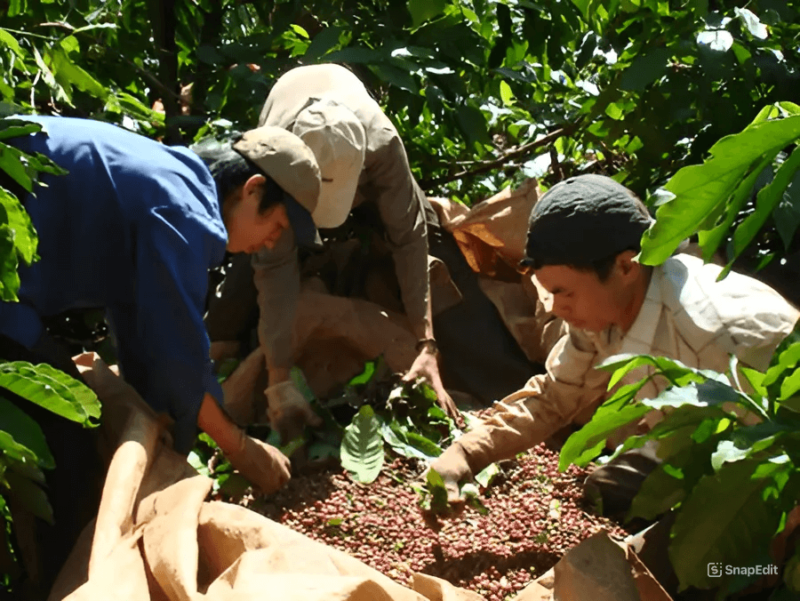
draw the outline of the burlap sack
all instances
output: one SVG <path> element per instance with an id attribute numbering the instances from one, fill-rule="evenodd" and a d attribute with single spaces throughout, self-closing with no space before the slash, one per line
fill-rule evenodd
<path id="1" fill-rule="evenodd" d="M 265 600 L 270 599 L 314 601 L 477 601 L 482 597 L 425 575 L 414 580 L 416 591 L 401 585 L 343 552 L 327 547 L 247 509 L 238 506 L 205 500 L 211 487 L 211 480 L 195 473 L 182 456 L 171 450 L 161 421 L 128 385 L 95 356 L 83 355 L 77 361 L 84 377 L 103 403 L 103 435 L 110 445 L 116 443 L 96 521 L 86 529 L 51 592 L 50 601 L 118 600 L 133 601 Z"/>

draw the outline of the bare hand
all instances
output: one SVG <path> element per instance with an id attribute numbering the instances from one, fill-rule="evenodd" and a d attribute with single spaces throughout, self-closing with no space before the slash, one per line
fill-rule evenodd
<path id="1" fill-rule="evenodd" d="M 454 402 L 443 386 L 440 375 L 436 354 L 425 347 L 420 353 L 412 365 L 408 373 L 404 376 L 403 381 L 408 382 L 413 382 L 420 378 L 424 379 L 431 387 L 436 394 L 438 402 L 443 411 L 449 416 L 454 419 L 459 428 L 463 429 L 465 425 L 461 416 Z"/>

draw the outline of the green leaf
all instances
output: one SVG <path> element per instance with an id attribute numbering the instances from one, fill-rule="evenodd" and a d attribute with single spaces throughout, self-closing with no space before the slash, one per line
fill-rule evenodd
<path id="1" fill-rule="evenodd" d="M 108 95 L 108 91 L 91 75 L 81 67 L 72 62 L 65 51 L 60 46 L 52 49 L 49 55 L 49 59 L 55 79 L 62 86 L 68 90 L 73 84 L 79 89 L 97 98 L 104 100 Z"/>
<path id="2" fill-rule="evenodd" d="M 780 395 L 779 400 L 783 401 L 788 399 L 800 391 L 800 369 L 796 369 L 792 374 L 785 378 L 781 384 Z"/>
<path id="3" fill-rule="evenodd" d="M 677 478 L 666 469 L 664 465 L 660 465 L 647 476 L 633 500 L 627 518 L 639 517 L 649 520 L 655 519 L 682 501 L 687 493 L 685 481 L 681 478 Z"/>
<path id="4" fill-rule="evenodd" d="M 100 403 L 92 390 L 70 376 L 46 364 L 35 365 L 22 361 L 0 364 L 0 386 L 9 390 L 29 401 L 72 421 L 88 426 L 95 426 L 101 414 Z"/>
<path id="5" fill-rule="evenodd" d="M 364 483 L 373 482 L 379 475 L 384 462 L 384 454 L 383 441 L 380 430 L 380 420 L 375 416 L 374 411 L 369 405 L 365 405 L 358 412 L 350 425 L 346 427 L 340 450 L 342 466 L 354 475 L 357 481 Z"/>
<path id="6" fill-rule="evenodd" d="M 701 230 L 698 235 L 698 240 L 703 252 L 703 259 L 707 262 L 711 260 L 725 238 L 730 228 L 749 199 L 753 188 L 764 172 L 772 169 L 772 164 L 777 153 L 768 153 L 750 172 L 737 187 L 728 203 L 724 208 L 724 219 L 709 230 Z"/>
<path id="7" fill-rule="evenodd" d="M 38 244 L 38 236 L 29 216 L 18 199 L 4 188 L 0 187 L 0 203 L 6 214 L 8 225 L 14 233 L 14 245 L 19 256 L 26 265 L 30 265 L 39 258 L 36 252 Z"/>
<path id="8" fill-rule="evenodd" d="M 417 27 L 423 23 L 438 16 L 443 13 L 447 4 L 447 0 L 408 0 L 407 6 L 412 18 L 412 23 L 413 27 Z"/>
<path id="9" fill-rule="evenodd" d="M 456 118 L 459 128 L 466 137 L 472 147 L 477 144 L 490 143 L 485 116 L 479 109 L 469 106 L 462 106 L 457 108 Z"/>
<path id="10" fill-rule="evenodd" d="M 618 410 L 614 408 L 608 409 L 606 405 L 601 406 L 588 424 L 570 436 L 562 448 L 559 460 L 559 470 L 563 471 L 572 464 L 583 467 L 600 454 L 607 438 L 622 426 L 639 419 L 651 410 L 643 404 L 632 404 Z"/>
<path id="11" fill-rule="evenodd" d="M 32 179 L 26 170 L 22 158 L 22 152 L 16 148 L 0 142 L 0 169 L 4 170 L 11 177 L 28 192 L 33 191 L 33 183 Z"/>
<path id="12" fill-rule="evenodd" d="M 18 255 L 14 241 L 14 231 L 7 225 L 3 223 L 0 227 L 0 300 L 7 301 L 18 301 L 17 295 L 20 285 L 20 280 L 17 272 L 18 262 Z"/>
<path id="13" fill-rule="evenodd" d="M 44 469 L 55 469 L 55 461 L 48 447 L 43 433 L 37 422 L 11 402 L 4 398 L 0 397 L 0 430 L 12 437 L 14 444 L 22 446 L 34 456 L 37 464 Z M 12 458 L 21 459 L 17 454 L 19 449 L 13 447 Z M 0 441 L 0 446 L 5 452 L 4 445 Z M 24 451 L 21 455 L 27 455 Z"/>
<path id="14" fill-rule="evenodd" d="M 41 124 L 35 122 L 22 119 L 4 118 L 0 120 L 0 140 L 26 135 L 42 131 L 43 128 Z"/>
<path id="15" fill-rule="evenodd" d="M 34 482 L 27 478 L 7 470 L 5 476 L 6 480 L 12 493 L 24 507 L 34 515 L 50 524 L 54 524 L 53 510 L 43 489 Z"/>
<path id="16" fill-rule="evenodd" d="M 0 28 L 0 44 L 4 44 L 12 50 L 17 57 L 24 58 L 25 54 L 19 44 L 17 40 L 9 32 L 4 29 Z"/>
<path id="17" fill-rule="evenodd" d="M 505 107 L 514 105 L 515 101 L 514 95 L 509 84 L 505 81 L 501 81 L 499 85 L 499 89 L 500 97 Z"/>
<path id="18" fill-rule="evenodd" d="M 734 246 L 734 258 L 739 256 L 744 249 L 750 244 L 783 197 L 784 193 L 794 178 L 800 165 L 800 149 L 795 149 L 787 160 L 781 165 L 770 184 L 760 190 L 757 196 L 756 210 L 741 223 L 734 232 L 733 240 Z M 792 119 L 800 119 L 799 116 Z"/>
<path id="19" fill-rule="evenodd" d="M 484 488 L 487 488 L 493 480 L 500 472 L 500 468 L 496 463 L 492 463 L 474 476 L 474 480 Z"/>
<path id="20" fill-rule="evenodd" d="M 718 472 L 725 463 L 733 463 L 746 458 L 749 454 L 749 449 L 746 448 L 742 449 L 737 447 L 732 440 L 721 440 L 716 450 L 711 457 L 711 463 L 714 470 Z"/>
<path id="21" fill-rule="evenodd" d="M 683 168 L 669 180 L 664 189 L 676 195 L 673 200 L 660 206 L 657 211 L 655 224 L 644 233 L 642 240 L 642 250 L 639 260 L 648 265 L 659 265 L 672 254 L 681 241 L 694 234 L 700 224 L 711 214 L 718 214 L 720 205 L 724 205 L 754 163 L 762 161 L 763 156 L 770 153 L 774 154 L 800 137 L 800 116 L 792 116 L 783 119 L 761 122 L 750 126 L 738 134 L 727 136 L 718 141 L 710 150 L 711 158 L 702 165 L 694 165 Z M 789 184 L 787 180 L 781 191 Z"/>
<path id="22" fill-rule="evenodd" d="M 717 406 L 728 402 L 741 403 L 741 396 L 729 386 L 713 380 L 708 380 L 699 384 L 693 382 L 683 387 L 671 387 L 663 391 L 655 398 L 642 401 L 647 406 L 660 410 L 666 407 L 680 407 L 686 405 L 701 407 Z"/>
<path id="23" fill-rule="evenodd" d="M 746 8 L 741 9 L 737 7 L 734 10 L 735 14 L 741 19 L 746 28 L 752 36 L 758 39 L 766 39 L 768 36 L 768 31 L 766 25 L 763 24 L 755 14 Z"/>
<path id="24" fill-rule="evenodd" d="M 649 49 L 644 53 L 638 55 L 624 72 L 620 81 L 620 88 L 624 90 L 639 91 L 643 91 L 645 87 L 662 77 L 666 72 L 668 63 L 671 53 L 667 48 L 659 47 Z"/>
<path id="25" fill-rule="evenodd" d="M 784 244 L 784 248 L 788 250 L 793 238 L 795 232 L 800 224 L 800 171 L 794 173 L 794 176 L 789 185 L 783 193 L 781 198 L 772 215 L 776 228 Z"/>
<path id="26" fill-rule="evenodd" d="M 767 544 L 776 530 L 781 515 L 762 498 L 762 491 L 772 482 L 771 478 L 756 479 L 752 477 L 760 462 L 753 461 L 741 461 L 736 463 L 725 465 L 717 474 L 703 477 L 683 504 L 672 530 L 672 539 L 669 550 L 671 562 L 680 581 L 681 590 L 691 586 L 699 588 L 712 588 L 719 582 L 708 576 L 707 564 L 720 562 L 728 565 L 748 565 L 753 553 Z"/>
<path id="27" fill-rule="evenodd" d="M 335 26 L 323 28 L 320 32 L 315 35 L 303 58 L 308 61 L 315 61 L 321 58 L 338 44 L 342 28 Z"/>
<path id="28" fill-rule="evenodd" d="M 431 497 L 431 509 L 435 512 L 441 512 L 446 511 L 449 506 L 448 501 L 448 496 L 444 481 L 442 477 L 435 469 L 432 468 L 427 471 L 426 478 L 426 488 Z"/>
<path id="29" fill-rule="evenodd" d="M 375 373 L 376 369 L 375 362 L 373 361 L 369 361 L 365 363 L 364 369 L 361 374 L 354 377 L 349 381 L 349 385 L 353 386 L 358 385 L 363 385 L 369 383 Z"/>
<path id="30" fill-rule="evenodd" d="M 188 454 L 187 458 L 187 462 L 199 473 L 210 478 L 211 474 L 207 464 L 201 460 L 200 456 L 193 450 Z"/>

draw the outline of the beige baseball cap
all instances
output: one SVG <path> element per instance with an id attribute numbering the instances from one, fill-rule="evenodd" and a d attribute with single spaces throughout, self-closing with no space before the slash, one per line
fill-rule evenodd
<path id="1" fill-rule="evenodd" d="M 286 208 L 288 218 L 294 232 L 297 244 L 305 246 L 318 246 L 321 242 L 312 216 L 319 206 L 321 182 L 320 170 L 313 152 L 298 136 L 282 128 L 271 126 L 263 126 L 244 133 L 232 146 L 233 150 L 256 165 L 261 170 L 275 181 L 286 193 L 283 202 Z"/>
<path id="2" fill-rule="evenodd" d="M 321 183 L 318 202 L 316 206 L 311 212 L 314 222 L 318 228 L 334 228 L 344 223 L 352 208 L 360 176 L 363 168 L 367 142 L 364 126 L 350 109 L 330 99 L 320 99 L 314 101 L 298 114 L 292 130 L 313 152 L 321 173 Z"/>

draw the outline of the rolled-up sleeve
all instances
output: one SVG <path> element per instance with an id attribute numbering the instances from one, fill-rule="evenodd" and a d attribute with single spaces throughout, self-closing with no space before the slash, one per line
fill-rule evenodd
<path id="1" fill-rule="evenodd" d="M 290 368 L 293 362 L 295 352 L 294 323 L 300 288 L 299 262 L 297 248 L 292 229 L 284 231 L 274 249 L 265 249 L 252 256 L 254 279 L 258 295 L 259 316 L 258 331 L 259 342 L 264 352 L 267 365 L 282 368 Z"/>
<path id="2" fill-rule="evenodd" d="M 223 399 L 221 388 L 215 377 L 209 354 L 209 341 L 203 322 L 203 313 L 208 281 L 208 269 L 221 260 L 225 243 L 210 234 L 200 221 L 174 207 L 152 208 L 144 222 L 139 224 L 134 252 L 136 289 L 133 299 L 120 299 L 109 306 L 109 318 L 117 340 L 120 366 L 124 376 L 155 410 L 168 412 L 175 420 L 175 449 L 183 454 L 190 450 L 197 432 L 197 418 L 204 395 L 209 392 L 220 404 Z"/>
<path id="3" fill-rule="evenodd" d="M 582 340 L 579 333 L 571 333 L 561 338 L 549 355 L 546 364 L 546 373 L 532 377 L 523 389 L 510 395 L 498 403 L 493 414 L 472 431 L 461 437 L 457 442 L 464 450 L 471 468 L 476 472 L 496 461 L 509 458 L 546 440 L 561 428 L 570 423 L 587 410 L 600 404 L 605 397 L 609 374 L 593 369 L 600 359 L 598 353 Z"/>
<path id="4" fill-rule="evenodd" d="M 424 194 L 414 180 L 402 142 L 397 135 L 392 135 L 385 146 L 377 151 L 368 172 L 370 186 L 375 194 L 375 201 L 386 230 L 396 270 L 406 314 L 414 326 L 425 321 L 430 292 L 428 269 L 428 251 L 427 232 L 422 203 Z"/>

